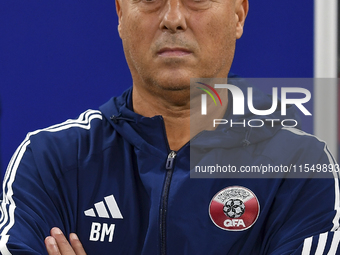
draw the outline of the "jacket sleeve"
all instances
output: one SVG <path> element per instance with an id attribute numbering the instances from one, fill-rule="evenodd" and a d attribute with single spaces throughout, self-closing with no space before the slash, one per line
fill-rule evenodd
<path id="1" fill-rule="evenodd" d="M 54 197 L 53 192 L 57 193 L 56 189 L 58 189 L 56 182 L 57 176 L 54 177 L 52 172 L 50 172 L 50 178 L 46 178 L 46 176 L 42 176 L 38 169 L 36 160 L 30 144 L 30 140 L 25 140 L 19 147 L 12 158 L 4 178 L 3 185 L 1 206 L 0 231 L 0 252 L 5 255 L 12 254 L 47 254 L 44 242 L 45 237 L 49 235 L 50 229 L 54 226 L 58 226 L 65 232 L 62 204 Z"/>
<path id="2" fill-rule="evenodd" d="M 290 196 L 296 196 L 282 220 L 284 222 L 275 225 L 280 219 L 271 221 L 272 226 L 267 226 L 268 231 L 270 228 L 269 243 L 266 254 L 275 255 L 286 255 L 291 254 L 296 255 L 300 254 L 305 255 L 310 255 L 314 254 L 325 255 L 340 254 L 340 246 L 338 247 L 340 239 L 339 224 L 339 203 L 334 203 L 335 196 L 331 196 L 339 189 L 337 180 L 327 179 L 310 179 L 306 181 L 301 189 L 295 189 L 298 193 L 294 194 L 294 187 L 292 187 L 293 193 L 287 194 L 287 199 L 290 199 Z M 280 211 L 276 216 L 281 217 Z"/>
<path id="3" fill-rule="evenodd" d="M 340 218 L 339 177 L 339 171 L 337 170 L 328 172 L 328 176 L 322 175 L 322 179 L 316 171 L 310 173 L 311 178 L 305 179 L 285 179 L 282 185 L 281 191 L 276 198 L 276 203 L 266 226 L 267 236 L 267 245 L 264 254 L 277 255 L 296 254 L 309 255 L 313 254 L 326 255 L 340 254 L 340 248 L 339 243 L 340 239 L 339 222 Z M 309 164 L 310 169 L 316 168 L 317 164 L 330 168 L 329 165 L 336 166 L 336 162 L 324 143 L 320 141 L 316 143 L 299 156 L 295 164 L 300 165 Z M 315 139 L 315 137 L 310 137 L 310 139 Z"/>

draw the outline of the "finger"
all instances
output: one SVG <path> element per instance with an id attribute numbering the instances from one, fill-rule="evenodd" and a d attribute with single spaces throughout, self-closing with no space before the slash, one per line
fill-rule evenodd
<path id="1" fill-rule="evenodd" d="M 55 237 L 49 236 L 45 238 L 45 244 L 47 251 L 49 255 L 61 255 L 58 248 L 57 244 L 54 238 Z"/>
<path id="2" fill-rule="evenodd" d="M 70 240 L 72 247 L 76 254 L 77 255 L 86 255 L 86 252 L 85 252 L 81 242 L 80 241 L 78 237 L 75 233 L 71 233 L 70 236 Z"/>
<path id="3" fill-rule="evenodd" d="M 71 246 L 60 229 L 55 227 L 51 229 L 51 236 L 54 237 L 55 240 L 58 246 L 61 255 L 76 255 Z"/>

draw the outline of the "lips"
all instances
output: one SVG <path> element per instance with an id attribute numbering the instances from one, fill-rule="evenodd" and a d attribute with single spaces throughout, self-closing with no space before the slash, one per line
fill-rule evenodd
<path id="1" fill-rule="evenodd" d="M 192 54 L 192 51 L 189 50 L 184 48 L 171 48 L 165 47 L 167 48 L 163 48 L 157 52 L 158 55 L 162 57 L 179 57 L 186 56 Z"/>

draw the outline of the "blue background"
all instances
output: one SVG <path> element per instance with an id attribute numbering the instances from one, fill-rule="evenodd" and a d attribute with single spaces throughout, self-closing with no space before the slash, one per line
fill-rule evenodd
<path id="1" fill-rule="evenodd" d="M 2 111 L 1 122 L 1 165 L 4 170 L 16 148 L 30 131 L 49 126 L 77 116 L 88 108 L 96 109 L 114 95 L 118 95 L 132 84 L 130 74 L 123 53 L 120 39 L 117 32 L 117 19 L 113 0 L 89 1 L 62 0 L 58 1 L 38 0 L 23 1 L 11 0 L 2 0 L 0 12 L 0 94 Z M 287 1 L 250 1 L 250 10 L 245 28 L 245 34 L 238 42 L 232 71 L 244 77 L 313 77 L 313 1 L 285 0 Z M 307 119 L 304 129 L 312 133 L 312 119 Z M 263 88 L 269 92 L 272 88 Z"/>

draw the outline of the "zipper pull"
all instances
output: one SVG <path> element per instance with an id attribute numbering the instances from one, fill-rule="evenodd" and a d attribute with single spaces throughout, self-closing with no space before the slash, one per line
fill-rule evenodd
<path id="1" fill-rule="evenodd" d="M 166 163 L 166 168 L 167 170 L 171 170 L 173 167 L 173 163 L 176 156 L 177 155 L 175 151 L 171 151 L 168 156 Z"/>

